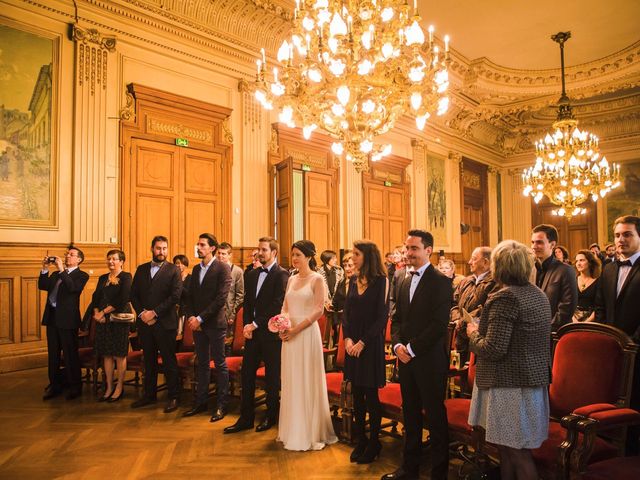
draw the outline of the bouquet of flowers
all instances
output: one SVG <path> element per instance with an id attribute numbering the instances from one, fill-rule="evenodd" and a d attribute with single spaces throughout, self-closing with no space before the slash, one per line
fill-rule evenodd
<path id="1" fill-rule="evenodd" d="M 282 332 L 291 328 L 291 323 L 289 319 L 286 315 L 282 314 L 278 314 L 269 319 L 268 324 L 268 330 L 274 333 L 278 333 Z"/>

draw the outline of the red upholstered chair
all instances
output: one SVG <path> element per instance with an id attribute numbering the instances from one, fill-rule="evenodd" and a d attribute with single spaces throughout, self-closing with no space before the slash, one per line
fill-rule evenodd
<path id="1" fill-rule="evenodd" d="M 594 463 L 589 466 L 587 471 L 582 475 L 578 477 L 582 480 L 636 480 L 640 478 L 640 456 L 633 456 L 631 457 L 619 457 Z"/>
<path id="2" fill-rule="evenodd" d="M 80 366 L 86 370 L 86 374 L 83 376 L 83 380 L 87 383 L 91 383 L 95 392 L 98 388 L 98 378 L 99 360 L 94 348 L 96 332 L 96 322 L 92 317 L 89 329 L 86 336 L 80 337 L 84 339 L 84 345 L 79 347 L 78 351 L 80 362 Z"/>
<path id="3" fill-rule="evenodd" d="M 338 436 L 350 442 L 352 438 L 353 408 L 353 401 L 350 383 L 344 381 L 342 369 L 344 368 L 345 356 L 346 355 L 344 338 L 342 328 L 339 334 L 339 338 L 334 365 L 334 371 L 326 372 L 326 380 L 329 404 L 334 417 L 338 417 L 339 412 L 341 419 L 341 430 Z"/>
<path id="4" fill-rule="evenodd" d="M 230 393 L 234 395 L 237 382 L 240 377 L 241 373 L 243 357 L 243 352 L 245 340 L 243 333 L 244 326 L 243 321 L 243 308 L 241 307 L 236 314 L 236 317 L 234 327 L 234 332 L 230 355 L 226 359 L 227 366 L 229 371 L 230 389 Z M 213 362 L 211 363 L 211 368 L 214 369 Z"/>
<path id="5" fill-rule="evenodd" d="M 599 404 L 609 404 L 617 409 L 628 407 L 629 403 L 634 360 L 637 347 L 625 333 L 608 325 L 589 322 L 567 324 L 554 333 L 554 344 L 552 380 L 549 390 L 550 412 L 549 437 L 540 448 L 532 452 L 540 474 L 546 477 L 569 478 L 570 466 L 578 454 L 580 461 L 575 460 L 576 466 L 581 463 L 583 470 L 588 464 L 614 458 L 622 446 L 611 437 L 597 434 L 597 427 L 592 427 L 585 444 L 585 435 L 578 432 L 578 422 L 582 422 L 602 409 Z M 600 414 L 601 419 L 618 414 Z M 588 430 L 586 422 L 582 431 Z"/>

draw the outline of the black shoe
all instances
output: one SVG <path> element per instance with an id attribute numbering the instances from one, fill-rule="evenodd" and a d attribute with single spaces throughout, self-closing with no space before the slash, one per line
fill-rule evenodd
<path id="1" fill-rule="evenodd" d="M 113 395 L 114 391 L 115 393 L 115 388 L 111 390 L 111 392 L 107 395 L 102 396 L 97 400 L 100 404 L 100 402 L 105 402 L 110 400 Z"/>
<path id="2" fill-rule="evenodd" d="M 199 405 L 195 405 L 190 409 L 182 413 L 182 417 L 190 417 L 203 412 L 207 411 L 207 405 L 205 404 L 197 404 Z"/>
<path id="3" fill-rule="evenodd" d="M 178 406 L 178 400 L 174 398 L 175 399 L 170 399 L 166 405 L 163 411 L 163 413 L 171 413 L 177 410 Z"/>
<path id="4" fill-rule="evenodd" d="M 46 401 L 56 397 L 62 394 L 61 390 L 54 387 L 46 387 L 45 392 L 42 397 L 43 401 Z"/>
<path id="5" fill-rule="evenodd" d="M 402 467 L 391 473 L 386 474 L 381 477 L 381 480 L 418 480 L 420 475 L 416 472 L 409 472 L 405 470 Z"/>
<path id="6" fill-rule="evenodd" d="M 367 464 L 371 463 L 379 456 L 382 446 L 378 439 L 371 439 L 367 445 L 364 453 L 357 458 L 357 464 Z"/>
<path id="7" fill-rule="evenodd" d="M 241 431 L 248 430 L 253 428 L 253 422 L 246 422 L 241 419 L 239 419 L 234 425 L 224 428 L 223 433 L 225 434 L 229 434 L 236 433 Z"/>
<path id="8" fill-rule="evenodd" d="M 114 397 L 112 393 L 111 397 L 106 401 L 109 403 L 114 403 L 120 400 L 124 397 L 124 390 L 122 390 L 119 396 L 115 397 Z"/>
<path id="9" fill-rule="evenodd" d="M 73 400 L 81 396 L 81 391 L 77 390 L 70 390 L 65 397 L 66 400 Z"/>
<path id="10" fill-rule="evenodd" d="M 262 432 L 268 430 L 277 423 L 276 420 L 270 418 L 266 418 L 263 422 L 258 425 L 255 430 L 257 432 Z"/>
<path id="11" fill-rule="evenodd" d="M 356 445 L 356 446 L 351 453 L 350 457 L 350 461 L 351 463 L 355 463 L 362 454 L 364 453 L 368 443 L 368 439 L 364 435 L 363 437 L 359 439 Z"/>
<path id="12" fill-rule="evenodd" d="M 156 403 L 156 399 L 152 399 L 145 397 L 143 397 L 133 402 L 130 406 L 134 409 L 143 407 L 154 404 Z"/>
<path id="13" fill-rule="evenodd" d="M 217 408 L 216 410 L 210 419 L 210 422 L 216 422 L 223 419 L 226 416 L 226 412 L 224 408 Z"/>

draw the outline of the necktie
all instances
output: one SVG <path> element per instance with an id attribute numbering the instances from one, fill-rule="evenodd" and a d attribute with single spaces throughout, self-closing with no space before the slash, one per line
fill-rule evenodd
<path id="1" fill-rule="evenodd" d="M 631 261 L 627 259 L 627 260 L 622 261 L 622 260 L 615 261 L 619 267 L 626 266 L 632 266 L 632 265 Z"/>
<path id="2" fill-rule="evenodd" d="M 58 276 L 57 280 L 53 288 L 48 297 L 48 301 L 52 306 L 56 307 L 57 305 L 57 296 L 59 288 L 59 287 L 62 282 L 61 278 Z"/>

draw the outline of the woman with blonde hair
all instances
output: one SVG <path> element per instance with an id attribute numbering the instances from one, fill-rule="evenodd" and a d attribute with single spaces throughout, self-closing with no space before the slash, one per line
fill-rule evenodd
<path id="1" fill-rule="evenodd" d="M 532 252 L 524 245 L 511 239 L 499 243 L 491 254 L 491 271 L 495 280 L 501 288 L 490 297 L 485 305 L 478 325 L 472 322 L 467 325 L 470 349 L 476 356 L 477 369 L 468 423 L 472 425 L 484 427 L 486 434 L 486 440 L 497 445 L 501 455 L 501 479 L 538 479 L 537 473 L 531 450 L 539 447 L 548 436 L 548 423 L 549 413 L 548 390 L 551 363 L 549 342 L 551 329 L 551 309 L 546 295 L 530 281 L 534 264 Z"/>

